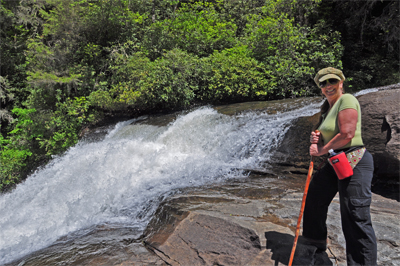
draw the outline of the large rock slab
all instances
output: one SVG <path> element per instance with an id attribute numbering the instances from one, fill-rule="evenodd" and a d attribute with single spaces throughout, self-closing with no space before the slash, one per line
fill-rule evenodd
<path id="1" fill-rule="evenodd" d="M 144 241 L 147 247 L 155 252 L 162 260 L 171 265 L 288 265 L 303 193 L 302 186 L 304 179 L 292 176 L 277 179 L 269 178 L 247 178 L 239 182 L 212 186 L 178 195 L 163 202 L 146 231 Z M 378 241 L 378 265 L 400 265 L 400 242 L 398 238 L 400 234 L 400 222 L 398 218 L 400 207 L 399 202 L 374 194 L 371 209 L 371 214 Z M 341 229 L 339 200 L 336 196 L 329 208 L 327 223 L 328 229 L 328 248 L 326 252 L 317 252 L 316 247 L 305 245 L 301 235 L 298 242 L 293 265 L 346 265 L 345 242 Z M 265 192 L 254 194 L 255 187 Z"/>
<path id="2" fill-rule="evenodd" d="M 369 152 L 373 155 L 375 171 L 374 172 L 374 179 L 375 191 L 381 193 L 386 193 L 391 197 L 399 200 L 400 150 L 400 83 L 389 90 L 383 90 L 358 96 L 362 112 L 362 134 L 364 143 Z M 309 135 L 318 120 L 319 114 L 309 117 L 301 117 L 295 120 L 283 139 L 274 156 L 274 161 L 268 162 L 281 166 L 291 166 L 304 169 L 308 167 L 310 161 L 309 150 Z M 316 168 L 327 159 L 326 155 L 318 158 L 315 164 Z"/>
<path id="3" fill-rule="evenodd" d="M 362 133 L 363 139 L 367 148 L 374 157 L 375 170 L 375 174 L 381 177 L 399 179 L 400 145 L 400 103 L 400 89 L 394 89 L 392 90 L 384 90 L 360 96 L 358 99 L 362 110 Z"/>
<path id="4" fill-rule="evenodd" d="M 34 252 L 22 258 L 1 266 L 48 266 L 52 265 L 87 266 L 119 266 L 138 265 L 165 266 L 168 264 L 145 247 L 141 242 L 137 240 L 138 236 L 135 229 L 127 227 L 121 227 L 104 224 L 85 229 L 83 232 L 75 232 L 76 236 L 72 235 L 64 236 L 50 246 Z"/>
<path id="5" fill-rule="evenodd" d="M 173 233 L 168 238 L 159 243 L 159 239 L 156 234 L 148 240 L 155 252 L 167 262 L 172 265 L 245 265 L 251 261 L 259 253 L 261 246 L 257 234 L 253 231 L 222 219 L 194 212 L 190 212 L 176 227 Z"/>
<path id="6" fill-rule="evenodd" d="M 314 125 L 318 123 L 319 115 L 320 114 L 316 114 L 310 117 L 302 117 L 298 118 L 293 121 L 292 125 L 286 133 L 284 138 L 278 147 L 273 157 L 272 163 L 279 165 L 295 166 L 301 168 L 308 168 L 310 161 L 309 151 L 310 143 L 309 141 L 310 137 L 310 133 L 313 129 Z"/>

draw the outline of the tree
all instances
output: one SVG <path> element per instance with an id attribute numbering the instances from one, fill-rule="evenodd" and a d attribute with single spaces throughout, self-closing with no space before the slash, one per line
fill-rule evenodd
<path id="1" fill-rule="evenodd" d="M 200 57 L 204 57 L 212 54 L 215 50 L 222 51 L 223 49 L 232 48 L 235 44 L 236 25 L 229 19 L 223 17 L 215 9 L 219 6 L 205 2 L 196 2 L 193 4 L 186 4 L 182 3 L 179 9 L 175 12 L 173 16 L 164 20 L 153 23 L 150 27 L 144 38 L 144 49 L 151 59 L 153 60 L 159 57 L 166 51 L 176 48 L 189 52 Z"/>
<path id="2" fill-rule="evenodd" d="M 329 26 L 334 29 L 340 31 L 343 37 L 343 44 L 346 48 L 343 55 L 343 67 L 348 76 L 353 78 L 350 82 L 353 90 L 385 85 L 396 83 L 400 82 L 400 1 L 382 1 L 378 0 L 360 1 L 336 1 L 323 1 L 319 9 L 320 15 L 326 18 Z"/>
<path id="3" fill-rule="evenodd" d="M 242 41 L 248 45 L 252 52 L 252 56 L 265 66 L 265 72 L 273 82 L 270 83 L 273 96 L 282 98 L 302 96 L 312 94 L 316 88 L 313 83 L 313 77 L 318 69 L 329 66 L 341 67 L 341 57 L 343 48 L 340 42 L 340 34 L 329 29 L 323 21 L 311 27 L 300 26 L 285 12 L 280 11 L 285 1 L 277 1 L 275 2 L 270 2 L 262 8 L 262 13 L 254 15 L 250 18 L 245 31 L 246 35 Z"/>

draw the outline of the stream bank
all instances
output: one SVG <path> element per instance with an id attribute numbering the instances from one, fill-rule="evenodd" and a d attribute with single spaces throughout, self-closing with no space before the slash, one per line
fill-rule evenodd
<path id="1" fill-rule="evenodd" d="M 265 126 L 259 124 L 266 119 L 270 119 L 268 115 L 260 117 L 243 114 L 233 119 L 215 114 L 208 109 L 190 115 L 199 119 L 194 124 L 192 118 L 184 116 L 171 124 L 176 118 L 161 119 L 160 125 L 155 128 L 144 120 L 139 123 L 138 120 L 122 125 L 124 130 L 115 129 L 105 137 L 111 138 L 118 135 L 125 137 L 145 136 L 152 141 L 160 135 L 169 142 L 173 135 L 180 135 L 179 141 L 185 140 L 184 152 L 193 149 L 189 144 L 200 142 L 194 148 L 205 147 L 213 150 L 215 145 L 205 145 L 193 136 L 200 129 L 192 127 L 204 122 L 204 114 L 217 117 L 208 121 L 223 121 L 223 127 L 217 126 L 212 135 L 221 134 L 220 130 L 233 125 L 233 129 L 222 134 L 221 142 L 229 137 L 225 149 L 229 151 L 240 135 L 223 135 L 242 130 L 245 134 L 246 143 L 231 153 L 235 155 L 244 154 L 235 166 L 239 168 L 229 179 L 217 179 L 205 184 L 196 183 L 198 179 L 187 180 L 192 186 L 173 186 L 169 192 L 147 200 L 154 203 L 150 206 L 142 206 L 137 216 L 146 215 L 151 218 L 143 232 L 126 218 L 117 223 L 107 222 L 97 223 L 61 237 L 48 246 L 5 265 L 201 265 L 286 265 L 289 257 L 302 196 L 309 158 L 303 150 L 309 148 L 302 136 L 314 122 L 315 116 L 306 115 L 295 119 L 290 127 L 281 128 L 270 144 L 247 150 L 242 149 L 263 141 L 258 137 L 274 131 L 275 126 L 263 131 L 271 123 L 280 122 L 283 117 L 271 118 Z M 383 93 L 378 92 L 370 97 L 359 96 L 359 100 L 373 105 L 385 98 L 383 107 L 390 107 L 386 114 L 374 114 L 379 130 L 371 135 L 379 138 L 366 141 L 366 145 L 375 145 L 374 156 L 385 156 L 391 160 L 381 161 L 380 170 L 376 172 L 374 187 L 382 187 L 381 192 L 374 193 L 371 212 L 378 241 L 379 265 L 399 265 L 399 240 L 400 226 L 398 218 L 400 207 L 396 195 L 399 183 L 395 180 L 396 173 L 388 174 L 381 169 L 396 169 L 396 157 L 386 150 L 390 141 L 390 147 L 396 147 L 398 139 L 395 119 L 387 119 L 396 116 L 399 91 L 394 90 Z M 313 247 L 303 245 L 300 237 L 295 258 L 295 265 L 345 265 L 344 240 L 341 233 L 338 201 L 336 197 L 330 207 L 328 215 L 329 249 L 319 254 Z M 86 205 L 92 203 L 87 199 L 97 199 L 96 203 L 103 198 L 93 187 L 112 180 L 106 176 L 104 180 L 99 179 L 102 172 L 90 167 L 85 174 L 90 177 L 94 171 L 93 179 L 75 179 L 83 184 L 73 189 L 80 189 L 87 183 L 93 186 L 89 198 L 73 197 L 68 211 L 83 208 L 75 203 L 84 200 Z M 101 157 L 100 164 L 95 164 L 101 170 L 106 158 L 118 155 L 131 144 L 125 140 L 121 145 L 116 142 L 105 142 L 106 146 L 86 145 L 97 153 L 103 149 L 108 157 Z M 256 157 L 261 155 L 278 142 L 280 146 L 274 150 L 274 155 L 255 167 L 245 163 L 257 150 Z M 112 196 L 122 188 L 121 200 L 126 200 L 125 195 L 140 194 L 143 190 L 126 190 L 130 184 L 122 174 Z M 92 153 L 87 149 L 65 157 L 72 162 L 84 152 Z M 151 135 L 143 135 L 150 128 L 163 132 Z M 147 191 L 153 190 L 155 181 L 144 184 Z M 115 200 L 108 210 L 113 214 L 117 206 Z M 131 157 L 133 152 L 143 146 L 135 146 L 126 155 Z M 126 127 L 129 123 L 140 124 L 140 128 Z M 385 122 L 389 125 L 384 132 L 379 127 Z M 123 204 L 123 209 L 116 211 L 126 213 L 130 210 Z M 184 181 L 190 176 L 184 175 L 176 183 Z M 184 173 L 173 170 L 171 177 Z M 219 159 L 219 155 L 210 162 L 210 167 Z M 226 105 L 220 112 L 231 112 Z M 257 107 L 252 112 L 263 112 L 261 107 Z M 204 165 L 205 172 L 197 177 L 202 178 L 209 166 Z M 161 181 L 166 184 L 172 182 L 169 178 Z M 247 138 L 253 131 L 257 137 Z M 171 147 L 176 148 L 177 142 L 171 142 Z M 63 176 L 63 172 L 58 169 L 57 174 Z M 171 125 L 165 130 L 161 125 Z M 190 167 L 192 160 L 184 167 Z M 51 221 L 51 216 L 47 216 L 47 221 Z M 123 162 L 117 158 L 118 165 Z M 284 131 L 284 137 L 278 134 Z M 388 138 L 389 129 L 392 135 Z M 87 206 L 93 209 L 96 205 Z M 189 135 L 181 135 L 189 131 Z"/>

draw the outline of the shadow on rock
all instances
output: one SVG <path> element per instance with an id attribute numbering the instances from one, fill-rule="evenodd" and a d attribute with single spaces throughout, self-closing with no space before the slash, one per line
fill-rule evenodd
<path id="1" fill-rule="evenodd" d="M 272 251 L 272 255 L 271 259 L 275 261 L 276 266 L 281 264 L 288 265 L 290 257 L 294 239 L 292 235 L 282 233 L 274 231 L 264 233 L 267 240 L 266 248 Z M 300 235 L 296 248 L 295 255 L 293 261 L 293 265 L 333 265 L 326 252 L 317 252 L 317 248 L 313 246 L 303 244 L 304 242 Z"/>

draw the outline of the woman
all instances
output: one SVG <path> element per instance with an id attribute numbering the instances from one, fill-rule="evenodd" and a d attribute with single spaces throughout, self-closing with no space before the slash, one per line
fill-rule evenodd
<path id="1" fill-rule="evenodd" d="M 310 138 L 311 144 L 309 152 L 311 156 L 321 156 L 327 154 L 331 148 L 337 153 L 341 151 L 346 152 L 348 158 L 353 155 L 351 162 L 353 169 L 353 175 L 347 178 L 339 180 L 332 166 L 328 163 L 317 172 L 311 181 L 304 211 L 303 230 L 303 236 L 307 243 L 315 246 L 321 250 L 326 250 L 327 234 L 327 228 L 326 223 L 328 207 L 335 195 L 339 191 L 342 228 L 346 242 L 347 265 L 377 265 L 377 248 L 375 234 L 372 226 L 370 214 L 371 194 L 371 183 L 373 175 L 373 159 L 371 154 L 365 150 L 361 135 L 361 113 L 359 104 L 356 98 L 349 94 L 344 94 L 343 89 L 344 76 L 341 70 L 329 67 L 319 71 L 313 80 L 321 88 L 322 94 L 327 98 L 321 109 L 321 118 L 316 128 L 318 133 L 312 132 Z"/>

